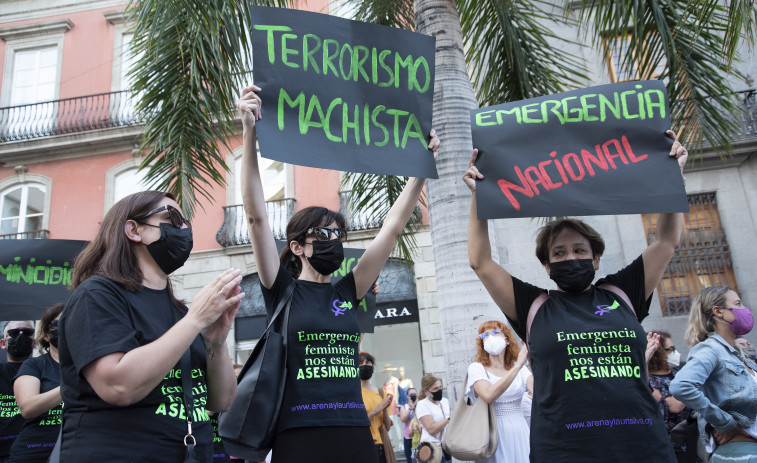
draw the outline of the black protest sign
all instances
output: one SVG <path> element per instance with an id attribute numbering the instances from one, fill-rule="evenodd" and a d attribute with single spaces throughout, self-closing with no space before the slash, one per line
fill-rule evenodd
<path id="1" fill-rule="evenodd" d="M 42 239 L 28 239 L 24 240 L 0 240 L 0 293 L 3 299 L 0 305 L 0 320 L 18 320 L 39 319 L 44 310 L 54 303 L 66 302 L 71 294 L 67 288 L 71 281 L 74 259 L 88 242 L 83 241 Z"/>
<path id="2" fill-rule="evenodd" d="M 476 165 L 485 178 L 477 183 L 476 195 L 479 219 L 591 215 L 605 215 L 688 211 L 688 204 L 678 162 L 669 156 L 673 141 L 664 134 L 670 127 L 670 114 L 665 87 L 661 81 L 637 81 L 593 87 L 479 109 L 471 111 L 473 145 L 480 150 Z"/>
<path id="3" fill-rule="evenodd" d="M 298 165 L 353 172 L 433 178 L 438 177 L 432 152 L 427 149 L 431 127 L 434 80 L 435 39 L 419 33 L 299 10 L 252 6 L 252 28 L 254 83 L 262 88 L 262 119 L 256 122 L 261 155 L 267 158 Z"/>

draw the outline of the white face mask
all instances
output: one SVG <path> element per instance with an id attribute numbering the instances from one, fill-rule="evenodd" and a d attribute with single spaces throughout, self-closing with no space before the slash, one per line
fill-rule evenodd
<path id="1" fill-rule="evenodd" d="M 675 350 L 669 354 L 667 359 L 668 363 L 671 367 L 678 367 L 680 364 L 680 360 L 681 354 L 676 350 Z"/>
<path id="2" fill-rule="evenodd" d="M 491 355 L 498 355 L 504 350 L 507 345 L 506 339 L 502 337 L 490 335 L 483 341 L 484 350 Z"/>

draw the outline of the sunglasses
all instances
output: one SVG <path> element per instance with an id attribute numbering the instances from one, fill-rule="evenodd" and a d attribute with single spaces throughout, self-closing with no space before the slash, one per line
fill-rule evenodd
<path id="1" fill-rule="evenodd" d="M 179 210 L 170 205 L 165 205 L 160 207 L 146 213 L 137 216 L 132 219 L 138 221 L 142 220 L 153 215 L 164 211 L 168 211 L 168 217 L 172 225 L 177 228 L 182 228 L 182 225 L 185 224 L 191 229 L 191 222 L 184 218 Z"/>
<path id="2" fill-rule="evenodd" d="M 22 334 L 26 336 L 33 336 L 34 334 L 34 329 L 30 328 L 16 328 L 12 329 L 8 329 L 8 336 L 14 338 L 12 337 L 16 337 L 20 334 Z"/>
<path id="3" fill-rule="evenodd" d="M 483 340 L 484 340 L 490 335 L 497 335 L 502 334 L 502 331 L 497 329 L 482 333 L 478 336 Z"/>
<path id="4" fill-rule="evenodd" d="M 310 235 L 314 236 L 316 240 L 321 241 L 329 241 L 332 232 L 339 241 L 343 241 L 346 237 L 346 230 L 342 228 L 312 227 L 306 231 L 306 236 Z"/>

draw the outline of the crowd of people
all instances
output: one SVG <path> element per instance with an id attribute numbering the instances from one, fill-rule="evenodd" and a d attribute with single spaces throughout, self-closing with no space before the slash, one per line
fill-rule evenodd
<path id="1" fill-rule="evenodd" d="M 715 462 L 757 462 L 757 367 L 754 348 L 741 337 L 751 330 L 754 319 L 734 289 L 714 286 L 700 291 L 692 304 L 686 338 L 692 348 L 684 365 L 669 333 L 644 330 L 639 322 L 648 314 L 652 292 L 657 287 L 681 237 L 683 214 L 660 214 L 655 239 L 630 265 L 594 282 L 606 244 L 599 233 L 581 220 L 561 219 L 547 223 L 536 237 L 536 256 L 558 289 L 548 290 L 518 279 L 492 258 L 487 221 L 477 219 L 476 195 L 472 195 L 468 232 L 469 263 L 508 322 L 487 320 L 470 337 L 475 354 L 460 392 L 472 402 L 483 400 L 495 411 L 498 445 L 489 463 L 688 461 L 703 446 Z M 150 190 L 125 197 L 109 209 L 95 237 L 76 259 L 71 299 L 48 308 L 35 328 L 28 320 L 7 322 L 0 345 L 7 353 L 0 380 L 4 412 L 1 419 L 0 462 L 44 462 L 55 448 L 60 462 L 229 461 L 215 433 L 214 412 L 227 410 L 236 396 L 236 373 L 225 342 L 243 298 L 241 270 L 228 269 L 207 285 L 187 304 L 174 295 L 169 275 L 184 264 L 193 248 L 192 229 L 172 195 Z M 441 378 L 427 373 L 416 390 L 402 370 L 390 393 L 371 383 L 377 364 L 373 354 L 360 351 L 360 330 L 355 311 L 333 311 L 335 301 L 356 307 L 375 282 L 423 191 L 424 179 L 410 179 L 356 267 L 336 283 L 329 277 L 343 262 L 347 227 L 344 215 L 322 207 L 307 207 L 294 214 L 286 227 L 286 247 L 279 253 L 268 220 L 256 150 L 255 122 L 262 117 L 258 86 L 244 88 L 236 106 L 243 125 L 242 197 L 264 300 L 269 316 L 289 294 L 288 337 L 309 342 L 286 342 L 286 380 L 270 458 L 272 462 L 394 463 L 397 459 L 389 432 L 401 437 L 405 461 L 434 462 L 451 461 L 444 445 L 448 424 L 455 419 Z M 359 375 L 334 374 L 310 367 L 312 349 L 320 349 L 329 364 L 357 360 Z M 462 179 L 473 194 L 484 174 L 477 169 L 475 149 Z M 671 155 L 683 169 L 688 153 L 670 130 Z M 427 146 L 436 154 L 441 143 L 432 129 Z M 309 407 L 337 401 L 350 407 Z M 35 343 L 42 355 L 32 356 Z"/>

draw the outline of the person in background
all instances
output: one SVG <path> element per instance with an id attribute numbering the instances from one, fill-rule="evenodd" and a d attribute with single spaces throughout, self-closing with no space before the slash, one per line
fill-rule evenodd
<path id="1" fill-rule="evenodd" d="M 60 382 L 61 384 L 58 349 L 59 341 L 58 321 L 64 306 L 61 302 L 47 308 L 40 318 L 36 341 L 40 351 L 43 355 L 27 359 L 20 367 L 14 380 L 13 387 L 20 413 L 26 420 L 11 448 L 9 461 L 13 463 L 46 463 L 57 440 L 61 424 L 62 404 Z"/>
<path id="2" fill-rule="evenodd" d="M 392 425 L 392 421 L 389 416 L 387 410 L 391 406 L 393 398 L 392 394 L 381 394 L 378 388 L 372 385 L 370 380 L 373 375 L 375 367 L 375 359 L 370 353 L 364 352 L 359 352 L 359 373 L 361 381 L 361 388 L 363 400 L 368 417 L 370 421 L 370 429 L 377 455 L 378 463 L 386 463 L 386 452 L 393 452 L 392 446 L 385 447 L 381 434 L 380 429 L 382 425 L 388 430 Z"/>
<path id="3" fill-rule="evenodd" d="M 736 346 L 740 349 L 744 356 L 757 363 L 757 349 L 746 339 L 742 337 L 737 337 L 735 341 Z"/>
<path id="4" fill-rule="evenodd" d="M 400 406 L 400 419 L 403 424 L 404 452 L 407 462 L 412 462 L 412 453 L 413 447 L 412 443 L 414 431 L 412 428 L 412 423 L 415 416 L 415 408 L 417 404 L 418 397 L 417 390 L 411 386 L 406 392 L 407 396 L 407 402 Z"/>
<path id="5" fill-rule="evenodd" d="M 438 447 L 438 451 L 441 451 L 441 443 L 443 439 L 446 428 L 450 420 L 450 413 L 449 402 L 447 398 L 443 397 L 443 387 L 441 379 L 431 374 L 426 374 L 421 381 L 421 392 L 425 395 L 425 399 L 418 402 L 415 412 L 422 427 L 422 431 L 420 443 L 428 442 Z M 446 456 L 442 456 L 442 461 L 451 461 Z"/>
<path id="6" fill-rule="evenodd" d="M 0 340 L 0 348 L 6 351 L 6 362 L 0 362 L 0 463 L 7 463 L 10 455 L 10 449 L 25 420 L 19 411 L 13 389 L 12 380 L 16 375 L 22 363 L 32 355 L 34 346 L 34 329 L 31 321 L 8 321 L 4 327 L 3 336 Z"/>
<path id="7" fill-rule="evenodd" d="M 528 352 L 524 345 L 520 347 L 511 330 L 501 321 L 486 321 L 479 326 L 476 338 L 477 360 L 468 366 L 468 381 L 464 393 L 473 400 L 483 400 L 489 404 L 494 404 L 497 424 L 498 446 L 494 455 L 484 461 L 488 463 L 527 463 L 529 459 L 529 427 L 523 416 L 521 404 L 524 393 L 533 389 L 533 376 L 525 366 Z"/>
<path id="8" fill-rule="evenodd" d="M 670 433 L 679 423 L 686 422 L 692 411 L 670 393 L 670 385 L 678 370 L 671 367 L 670 356 L 677 352 L 669 332 L 657 330 L 652 332 L 659 335 L 659 345 L 648 362 L 649 382 L 653 396 L 658 403 L 666 425 L 674 450 L 679 461 L 683 459 L 686 451 L 685 441 L 675 441 Z M 680 353 L 678 359 L 674 358 L 672 363 L 678 365 L 680 358 Z"/>
<path id="9" fill-rule="evenodd" d="M 735 344 L 736 337 L 750 332 L 754 322 L 752 313 L 744 304 L 737 292 L 726 286 L 712 286 L 704 289 L 695 297 L 691 307 L 685 338 L 692 347 L 686 364 L 676 375 L 670 385 L 670 392 L 679 400 L 697 412 L 700 436 L 708 451 L 712 451 L 711 463 L 724 463 L 728 462 L 757 463 L 757 364 L 741 355 Z"/>

